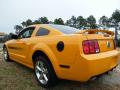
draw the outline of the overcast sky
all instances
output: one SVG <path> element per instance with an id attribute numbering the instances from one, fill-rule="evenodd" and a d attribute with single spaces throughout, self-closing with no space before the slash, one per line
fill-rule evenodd
<path id="1" fill-rule="evenodd" d="M 19 24 L 23 21 L 28 20 L 26 19 L 31 19 L 33 20 L 38 19 L 38 18 L 43 16 L 47 16 L 49 20 L 53 20 L 60 17 L 64 19 L 65 20 L 69 19 L 73 15 L 77 16 L 81 15 L 85 17 L 86 18 L 90 15 L 94 15 L 97 20 L 102 16 L 105 15 L 109 17 L 110 17 L 114 10 L 115 11 L 116 9 L 120 9 L 120 0 L 0 0 L 0 32 L 5 32 L 7 33 L 16 31 L 13 29 L 14 25 Z"/>

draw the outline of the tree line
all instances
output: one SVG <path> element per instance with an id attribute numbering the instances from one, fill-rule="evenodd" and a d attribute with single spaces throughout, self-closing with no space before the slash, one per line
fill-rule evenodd
<path id="1" fill-rule="evenodd" d="M 120 10 L 116 9 L 112 14 L 110 17 L 105 16 L 105 15 L 100 17 L 98 21 L 98 24 L 96 18 L 92 15 L 88 16 L 90 17 L 85 18 L 82 16 L 77 16 L 79 17 L 73 16 L 69 19 L 65 21 L 61 18 L 57 18 L 53 20 L 55 21 L 51 21 L 46 17 L 41 17 L 36 20 L 33 21 L 30 19 L 27 20 L 20 23 L 22 24 L 18 25 L 15 25 L 14 28 L 16 31 L 16 33 L 18 33 L 24 28 L 30 25 L 37 24 L 54 24 L 65 25 L 77 28 L 82 30 L 83 29 L 99 29 L 99 28 L 103 29 L 107 29 L 112 27 L 115 28 L 115 38 L 116 42 L 118 40 L 117 35 L 118 35 L 118 31 L 120 28 Z"/>
<path id="2" fill-rule="evenodd" d="M 50 20 L 46 17 L 41 17 L 36 20 L 33 21 L 30 19 L 27 20 L 22 22 L 21 25 L 16 25 L 15 24 L 14 29 L 16 29 L 17 32 L 21 31 L 22 29 L 30 25 L 37 24 L 55 24 L 66 25 L 80 29 L 94 29 L 99 28 L 106 29 L 110 27 L 115 27 L 115 28 L 119 27 L 120 19 L 120 10 L 116 9 L 118 10 L 116 10 L 112 13 L 111 17 L 103 16 L 99 18 L 98 25 L 96 19 L 93 15 L 88 16 L 90 17 L 84 18 L 83 16 L 79 16 L 77 17 L 73 16 L 69 19 L 65 21 L 61 18 L 57 18 L 53 21 L 48 21 Z"/>
<path id="3" fill-rule="evenodd" d="M 15 29 L 17 34 L 24 28 L 30 25 L 37 24 L 56 24 L 65 25 L 73 27 L 80 29 L 97 29 L 101 28 L 103 29 L 107 29 L 112 27 L 115 28 L 115 38 L 117 42 L 118 40 L 118 46 L 120 46 L 120 38 L 119 41 L 117 37 L 118 33 L 118 30 L 120 30 L 120 9 L 119 11 L 118 9 L 114 11 L 110 17 L 105 16 L 101 16 L 98 21 L 98 24 L 94 16 L 92 15 L 88 16 L 90 17 L 84 18 L 83 16 L 79 16 L 77 17 L 73 16 L 69 19 L 65 21 L 61 18 L 58 18 L 54 19 L 54 21 L 47 20 L 49 19 L 46 17 L 41 17 L 36 20 L 33 21 L 30 19 L 27 20 L 20 23 L 22 24 L 18 25 L 15 25 L 14 28 Z M 6 35 L 3 39 L 0 39 L 0 43 L 1 41 L 4 42 L 7 40 L 12 39 L 10 38 L 12 33 L 8 34 L 10 35 Z"/>
<path id="4" fill-rule="evenodd" d="M 77 16 L 79 17 L 73 16 L 69 19 L 65 21 L 61 18 L 57 18 L 53 20 L 55 21 L 51 21 L 46 17 L 41 17 L 36 20 L 33 21 L 30 19 L 27 20 L 20 23 L 22 24 L 18 25 L 15 25 L 14 28 L 16 31 L 16 33 L 18 33 L 24 28 L 30 25 L 37 24 L 54 24 L 65 25 L 73 27 L 80 29 L 99 29 L 97 28 L 107 29 L 113 27 L 115 28 L 115 37 L 116 41 L 117 39 L 118 32 L 117 32 L 120 28 L 119 29 L 120 25 L 120 9 L 119 11 L 118 9 L 114 11 L 110 17 L 105 16 L 105 15 L 100 17 L 98 21 L 98 24 L 96 18 L 92 15 L 88 16 L 90 17 L 85 18 L 82 16 Z"/>

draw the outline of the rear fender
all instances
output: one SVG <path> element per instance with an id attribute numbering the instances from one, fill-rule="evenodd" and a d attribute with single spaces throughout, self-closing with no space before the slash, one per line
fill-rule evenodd
<path id="1" fill-rule="evenodd" d="M 34 51 L 39 51 L 39 50 L 45 53 L 48 57 L 52 65 L 57 76 L 60 77 L 57 75 L 60 75 L 59 63 L 58 62 L 55 55 L 54 54 L 51 50 L 46 44 L 41 43 L 36 45 L 35 45 L 33 49 L 31 56 L 30 54 L 32 60 L 32 55 L 36 52 Z"/>

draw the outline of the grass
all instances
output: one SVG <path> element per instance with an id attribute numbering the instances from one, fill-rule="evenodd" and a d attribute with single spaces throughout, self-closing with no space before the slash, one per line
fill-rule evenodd
<path id="1" fill-rule="evenodd" d="M 101 77 L 96 79 L 97 80 L 91 80 L 85 83 L 76 82 L 74 81 L 60 80 L 60 82 L 54 87 L 50 89 L 46 89 L 39 86 L 34 77 L 33 70 L 30 69 L 22 65 L 15 62 L 5 62 L 2 60 L 2 56 L 0 56 L 0 90 L 120 90 L 120 66 L 116 67 L 118 68 L 114 70 L 115 71 L 109 73 L 109 74 L 102 75 Z"/>
<path id="2" fill-rule="evenodd" d="M 34 79 L 33 70 L 32 70 L 21 65 L 17 63 L 13 62 L 6 62 L 0 61 L 0 90 L 39 90 L 37 89 L 42 90 L 42 88 L 38 86 L 36 80 Z"/>
<path id="3" fill-rule="evenodd" d="M 0 54 L 2 52 L 2 48 L 0 48 Z"/>

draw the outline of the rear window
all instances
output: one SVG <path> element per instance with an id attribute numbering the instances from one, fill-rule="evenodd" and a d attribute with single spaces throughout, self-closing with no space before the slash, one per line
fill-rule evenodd
<path id="1" fill-rule="evenodd" d="M 61 32 L 65 34 L 73 34 L 80 31 L 80 30 L 75 28 L 63 25 L 56 25 L 50 24 L 48 25 L 56 29 L 57 29 Z"/>
<path id="2" fill-rule="evenodd" d="M 49 34 L 49 30 L 48 30 L 44 28 L 41 28 L 37 31 L 36 36 L 41 36 L 48 35 Z"/>

